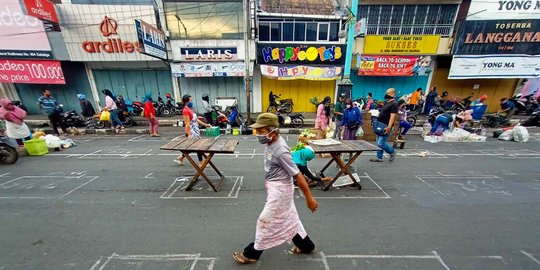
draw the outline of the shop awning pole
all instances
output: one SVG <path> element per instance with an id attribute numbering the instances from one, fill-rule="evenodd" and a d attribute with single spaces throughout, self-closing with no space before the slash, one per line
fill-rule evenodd
<path id="1" fill-rule="evenodd" d="M 245 83 L 246 99 L 247 109 L 247 125 L 251 125 L 251 108 L 250 73 L 250 55 L 249 50 L 250 46 L 249 42 L 250 28 L 249 24 L 250 20 L 250 7 L 249 0 L 243 0 L 244 8 L 244 50 L 245 54 L 244 58 L 245 68 L 245 77 L 244 75 Z"/>
<path id="2" fill-rule="evenodd" d="M 347 32 L 347 41 L 346 56 L 344 69 L 343 78 L 342 82 L 350 84 L 350 76 L 352 59 L 353 55 L 353 51 L 355 40 L 355 28 L 358 17 L 358 8 L 359 0 L 351 0 L 350 16 L 349 17 Z"/>

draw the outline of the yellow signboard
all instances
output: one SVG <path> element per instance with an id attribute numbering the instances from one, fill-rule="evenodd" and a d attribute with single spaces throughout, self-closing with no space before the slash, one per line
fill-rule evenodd
<path id="1" fill-rule="evenodd" d="M 415 55 L 436 54 L 440 39 L 440 35 L 366 35 L 365 39 L 364 54 L 381 54 L 404 55 Z"/>

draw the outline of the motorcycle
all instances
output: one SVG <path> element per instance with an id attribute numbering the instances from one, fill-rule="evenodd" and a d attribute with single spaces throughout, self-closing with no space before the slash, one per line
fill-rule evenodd
<path id="1" fill-rule="evenodd" d="M 482 119 L 480 123 L 483 127 L 493 128 L 504 127 L 508 125 L 509 121 L 505 117 L 498 114 L 486 114 Z"/>
<path id="2" fill-rule="evenodd" d="M 0 163 L 3 164 L 11 164 L 15 163 L 18 159 L 19 158 L 17 149 L 18 145 L 17 145 L 16 141 L 10 138 L 5 135 L 5 131 L 2 129 L 0 129 Z"/>
<path id="3" fill-rule="evenodd" d="M 156 111 L 157 116 L 171 117 L 172 115 L 172 113 L 169 108 L 167 108 L 166 104 L 162 98 L 158 94 L 158 101 L 153 103 L 154 106 Z"/>
<path id="4" fill-rule="evenodd" d="M 65 125 L 65 126 L 69 128 L 74 127 L 85 127 L 86 125 L 86 120 L 78 114 L 73 110 L 65 111 L 63 110 L 63 106 L 61 103 L 60 105 L 56 107 L 56 109 L 59 113 L 62 122 L 63 121 Z"/>
<path id="5" fill-rule="evenodd" d="M 281 95 L 274 95 L 272 91 L 271 91 L 269 95 L 269 101 L 270 103 L 267 109 L 267 112 L 272 112 L 273 110 L 277 110 L 281 106 L 284 113 L 291 113 L 294 105 L 292 99 L 282 99 L 278 101 L 277 98 L 281 97 Z"/>
<path id="6" fill-rule="evenodd" d="M 280 126 L 281 127 L 285 127 L 302 128 L 304 124 L 304 113 L 296 113 L 283 115 L 282 113 L 283 109 L 281 106 L 277 109 L 278 122 Z"/>
<path id="7" fill-rule="evenodd" d="M 468 96 L 468 97 L 462 99 L 460 98 L 454 97 L 452 101 L 452 108 L 451 110 L 455 113 L 463 112 L 469 108 L 472 102 L 471 100 L 472 96 Z"/>
<path id="8" fill-rule="evenodd" d="M 232 126 L 238 126 L 243 128 L 247 128 L 246 125 L 246 121 L 240 113 L 239 113 L 237 104 L 232 105 L 234 106 L 228 106 L 226 110 L 226 114 L 230 116 L 228 118 L 229 124 L 230 122 Z"/>
<path id="9" fill-rule="evenodd" d="M 166 100 L 165 106 L 170 112 L 171 110 L 171 117 L 173 114 L 177 115 L 181 115 L 184 105 L 182 102 L 176 102 L 176 105 L 173 104 L 174 101 L 170 93 L 166 93 L 166 97 L 167 101 Z"/>
<path id="10" fill-rule="evenodd" d="M 540 126 L 540 108 L 538 108 L 533 112 L 532 112 L 531 116 L 521 125 L 525 126 Z"/>

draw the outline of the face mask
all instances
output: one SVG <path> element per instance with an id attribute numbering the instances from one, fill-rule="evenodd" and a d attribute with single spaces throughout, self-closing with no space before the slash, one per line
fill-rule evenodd
<path id="1" fill-rule="evenodd" d="M 267 144 L 271 142 L 272 138 L 271 138 L 267 136 L 271 134 L 271 133 L 275 131 L 275 129 L 271 131 L 267 134 L 263 135 L 256 135 L 257 139 L 258 139 L 259 143 L 263 144 Z"/>
<path id="2" fill-rule="evenodd" d="M 387 99 L 393 99 L 394 97 L 387 95 L 385 95 L 384 98 Z"/>
<path id="3" fill-rule="evenodd" d="M 190 108 L 194 107 L 193 106 L 193 101 L 192 103 L 191 101 L 187 103 L 187 106 Z"/>
<path id="4" fill-rule="evenodd" d="M 346 106 L 347 109 L 351 108 L 351 106 L 352 105 L 348 104 Z"/>

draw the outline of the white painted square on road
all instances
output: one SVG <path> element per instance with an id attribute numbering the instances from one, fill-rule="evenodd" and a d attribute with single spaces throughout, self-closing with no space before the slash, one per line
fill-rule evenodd
<path id="1" fill-rule="evenodd" d="M 182 177 L 176 178 L 166 191 L 161 195 L 160 199 L 235 199 L 237 198 L 243 183 L 243 176 L 225 176 L 221 189 L 217 192 L 213 191 L 211 188 L 201 176 L 191 191 L 184 191 L 192 177 L 186 176 Z M 215 183 L 216 181 L 214 176 L 214 181 L 211 176 L 209 178 Z"/>
<path id="2" fill-rule="evenodd" d="M 91 176 L 80 175 L 76 176 L 22 176 L 0 183 L 0 199 L 48 199 L 63 198 L 69 195 L 98 178 L 98 176 Z"/>

